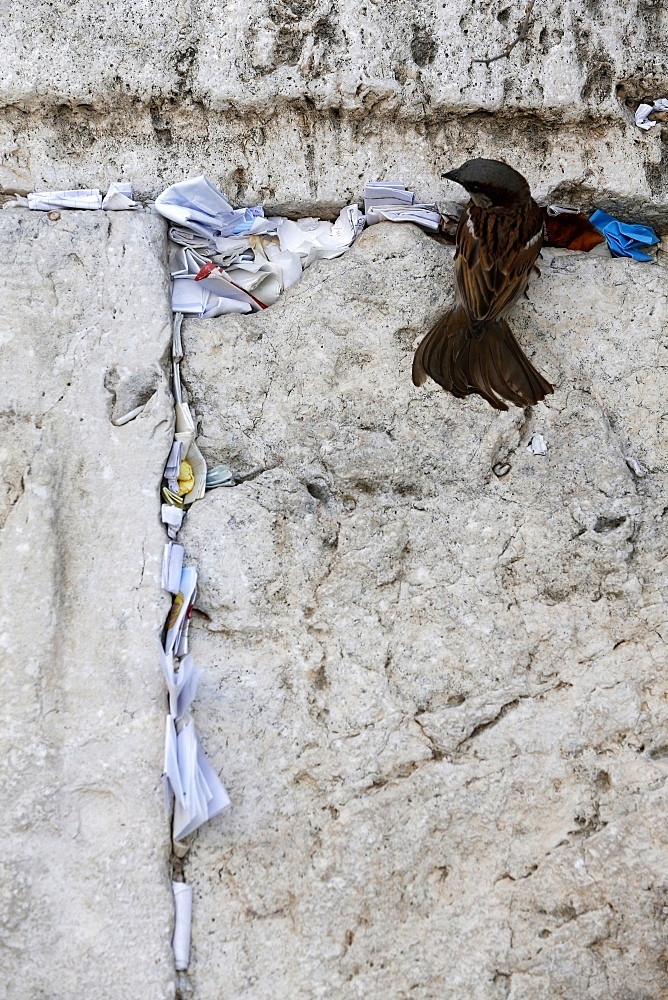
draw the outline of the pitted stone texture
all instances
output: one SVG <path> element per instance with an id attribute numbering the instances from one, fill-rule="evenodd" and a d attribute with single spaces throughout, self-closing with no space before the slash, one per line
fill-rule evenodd
<path id="1" fill-rule="evenodd" d="M 157 515 L 161 471 L 170 442 L 173 413 L 161 364 L 169 343 L 171 325 L 164 268 L 165 243 L 161 221 L 145 214 L 63 213 L 59 221 L 25 211 L 0 212 L 0 229 L 5 261 L 1 296 L 3 487 L 0 540 L 5 601 L 1 630 L 4 661 L 2 755 L 5 765 L 2 792 L 5 845 L 0 909 L 3 999 L 173 997 L 174 977 L 170 943 L 173 906 L 168 878 L 169 838 L 162 805 L 161 776 L 165 697 L 156 641 L 166 610 L 165 596 L 159 589 L 163 534 Z M 142 413 L 122 427 L 111 426 L 117 401 L 128 410 L 145 403 Z"/>
<path id="2" fill-rule="evenodd" d="M 218 1000 L 223 975 L 230 997 L 415 997 L 423 1000 L 659 997 L 666 990 L 662 942 L 668 853 L 664 823 L 668 719 L 662 674 L 666 656 L 665 409 L 666 268 L 550 250 L 510 323 L 528 354 L 555 386 L 555 395 L 533 409 L 497 414 L 479 398 L 457 401 L 430 383 L 418 391 L 409 380 L 413 346 L 451 298 L 452 250 L 411 227 L 383 225 L 369 229 L 341 260 L 313 265 L 298 284 L 262 315 L 186 322 L 184 378 L 202 422 L 201 445 L 210 463 L 228 462 L 245 482 L 210 493 L 190 511 L 181 537 L 201 576 L 191 649 L 206 673 L 194 709 L 203 744 L 230 789 L 233 811 L 200 831 L 186 866 L 195 890 L 192 974 L 198 1000 Z M 526 447 L 535 432 L 546 437 L 548 454 L 535 457 Z M 499 461 L 512 467 L 501 480 L 491 470 Z"/>
<path id="3" fill-rule="evenodd" d="M 516 37 L 524 10 L 489 2 L 475 5 L 459 0 L 440 6 L 396 0 L 340 6 L 318 0 L 263 0 L 254 4 L 168 3 L 160 7 L 136 0 L 119 16 L 115 7 L 66 7 L 45 1 L 21 8 L 13 0 L 0 41 L 3 74 L 0 89 L 0 190 L 12 192 L 44 187 L 105 186 L 112 180 L 131 180 L 142 197 L 154 196 L 167 184 L 204 171 L 235 200 L 305 211 L 331 212 L 361 194 L 364 180 L 403 177 L 423 199 L 451 198 L 456 189 L 440 177 L 442 173 L 471 155 L 502 157 L 526 174 L 538 198 L 598 206 L 668 228 L 668 201 L 662 124 L 645 133 L 634 126 L 633 112 L 643 98 L 665 96 L 668 90 L 665 44 L 668 17 L 661 4 L 637 0 L 605 7 L 565 0 L 555 5 L 535 4 L 529 36 L 505 59 L 486 64 L 473 61 L 497 54 Z"/>

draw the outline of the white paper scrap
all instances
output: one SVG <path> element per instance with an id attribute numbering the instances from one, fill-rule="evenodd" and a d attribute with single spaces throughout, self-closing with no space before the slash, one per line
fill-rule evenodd
<path id="1" fill-rule="evenodd" d="M 219 299 L 246 306 L 242 311 L 235 307 L 224 311 L 241 311 L 245 312 L 252 311 L 257 312 L 263 307 L 253 294 L 240 286 L 232 275 L 228 276 L 228 271 L 232 272 L 232 267 L 225 271 L 219 267 L 214 267 L 211 271 L 195 282 Z M 207 307 L 206 315 L 212 315 Z M 218 311 L 215 315 L 221 315 Z"/>
<path id="2" fill-rule="evenodd" d="M 440 223 L 440 212 L 435 204 L 416 204 L 414 193 L 405 189 L 403 182 L 371 182 L 365 185 L 364 200 L 366 223 L 370 226 L 382 221 L 399 222 L 413 222 L 429 229 L 438 230 Z"/>
<path id="3" fill-rule="evenodd" d="M 170 273 L 173 278 L 179 277 L 194 276 L 198 274 L 202 267 L 211 262 L 208 258 L 195 250 L 187 247 L 183 247 L 173 249 L 170 254 L 169 262 L 170 268 Z"/>
<path id="4" fill-rule="evenodd" d="M 351 204 L 342 209 L 337 220 L 333 225 L 333 235 L 343 241 L 347 241 L 348 247 L 358 237 L 364 228 L 366 223 L 365 217 L 356 204 Z"/>
<path id="5" fill-rule="evenodd" d="M 163 503 L 161 506 L 161 520 L 167 527 L 169 537 L 173 539 L 175 538 L 182 524 L 185 514 L 184 510 L 171 504 Z"/>
<path id="6" fill-rule="evenodd" d="M 191 720 L 181 726 L 177 736 L 179 774 L 184 793 L 185 805 L 176 796 L 174 806 L 173 839 L 178 841 L 186 837 L 206 821 L 219 813 L 230 805 L 230 799 L 218 776 L 206 758 L 199 744 L 194 724 Z"/>
<path id="7" fill-rule="evenodd" d="M 367 225 L 371 226 L 383 221 L 396 223 L 401 222 L 411 222 L 431 230 L 438 231 L 440 223 L 440 213 L 435 205 L 421 205 L 416 204 L 403 206 L 387 205 L 377 204 L 379 205 L 370 205 L 366 213 L 366 219 Z"/>
<path id="8" fill-rule="evenodd" d="M 544 437 L 540 434 L 534 434 L 526 448 L 531 451 L 533 455 L 539 456 L 543 456 L 547 454 L 548 447 Z"/>
<path id="9" fill-rule="evenodd" d="M 250 231 L 242 236 L 226 237 L 217 237 L 215 241 L 215 252 L 211 255 L 215 257 L 215 262 L 224 265 L 234 262 L 243 256 L 248 254 L 251 246 L 251 236 Z"/>
<path id="10" fill-rule="evenodd" d="M 302 276 L 303 271 L 301 258 L 299 254 L 288 251 L 282 251 L 276 244 L 267 243 L 264 247 L 264 251 L 267 259 L 281 268 L 284 289 L 287 289 L 297 282 Z"/>
<path id="11" fill-rule="evenodd" d="M 191 616 L 188 612 L 179 633 L 176 645 L 173 651 L 176 656 L 180 658 L 185 658 L 189 653 L 189 632 Z"/>
<path id="12" fill-rule="evenodd" d="M 559 205 L 553 204 L 548 206 L 546 210 L 548 215 L 552 217 L 555 217 L 561 214 L 579 214 L 579 210 L 576 208 L 572 208 Z"/>
<path id="13" fill-rule="evenodd" d="M 183 351 L 181 334 L 181 330 L 183 318 L 183 314 L 176 312 L 173 317 L 172 353 L 172 358 L 173 362 L 180 362 L 184 356 Z"/>
<path id="14" fill-rule="evenodd" d="M 194 233 L 186 227 L 174 226 L 169 228 L 169 238 L 173 243 L 198 251 L 202 251 L 210 254 L 216 252 L 216 242 L 212 237 L 204 236 L 204 237 Z"/>
<path id="15" fill-rule="evenodd" d="M 171 715 L 166 715 L 165 745 L 163 771 L 165 776 L 168 780 L 171 791 L 178 801 L 185 806 L 185 796 L 179 767 L 178 752 L 178 745 L 175 722 Z M 171 793 L 166 801 L 167 809 L 171 804 Z"/>
<path id="16" fill-rule="evenodd" d="M 207 470 L 206 483 L 206 488 L 209 490 L 220 487 L 232 487 L 236 485 L 236 480 L 230 467 L 224 464 L 220 464 Z"/>
<path id="17" fill-rule="evenodd" d="M 158 196 L 154 204 L 156 211 L 173 222 L 179 227 L 183 227 L 208 240 L 220 236 L 234 236 L 249 231 L 255 218 L 264 215 L 261 206 L 234 209 L 223 193 L 204 176 L 199 176 L 170 186 Z"/>
<path id="18" fill-rule="evenodd" d="M 132 187 L 129 182 L 111 183 L 102 203 L 101 208 L 108 211 L 131 210 L 141 208 L 140 203 L 132 199 Z"/>
<path id="19" fill-rule="evenodd" d="M 639 463 L 633 456 L 627 455 L 625 459 L 626 464 L 636 477 L 640 479 L 646 476 L 648 470 Z"/>
<path id="20" fill-rule="evenodd" d="M 284 217 L 275 217 L 277 216 L 268 217 L 260 216 L 254 219 L 248 232 L 250 235 L 265 234 L 276 234 L 279 226 L 284 221 Z"/>
<path id="21" fill-rule="evenodd" d="M 218 294 L 212 290 L 211 283 L 206 284 L 202 281 L 196 282 L 193 276 L 173 279 L 172 294 L 172 310 L 191 315 L 196 315 L 201 318 L 209 318 L 229 313 L 238 313 L 245 314 L 258 311 L 261 307 L 255 303 L 245 294 L 233 288 L 230 282 L 220 281 L 217 285 L 218 291 L 226 294 Z"/>
<path id="22" fill-rule="evenodd" d="M 184 716 L 195 696 L 202 671 L 196 668 L 192 655 L 187 655 L 181 660 L 175 662 L 174 657 L 161 650 L 161 662 L 169 693 L 170 715 L 176 722 Z"/>
<path id="23" fill-rule="evenodd" d="M 407 190 L 402 182 L 370 182 L 365 185 L 364 194 L 365 215 L 370 207 L 379 204 L 387 206 L 393 205 L 397 206 L 412 205 L 416 199 L 413 192 Z"/>
<path id="24" fill-rule="evenodd" d="M 229 266 L 224 272 L 226 277 L 237 286 L 250 293 L 260 302 L 267 306 L 272 304 L 276 301 L 283 290 L 283 282 L 282 269 L 279 265 L 260 258 L 252 262 L 240 261 Z"/>
<path id="25" fill-rule="evenodd" d="M 190 954 L 192 908 L 192 887 L 184 883 L 172 881 L 175 909 L 174 930 L 172 944 L 176 971 L 186 971 L 189 965 Z"/>
<path id="26" fill-rule="evenodd" d="M 349 247 L 360 230 L 360 222 L 361 214 L 355 205 L 345 207 L 341 212 L 335 224 L 322 220 L 314 219 L 284 220 L 278 230 L 278 235 L 281 251 L 296 254 L 306 258 L 303 264 L 304 268 L 317 259 L 331 259 L 342 255 Z"/>
<path id="27" fill-rule="evenodd" d="M 183 402 L 175 404 L 175 440 L 182 442 L 183 448 L 182 457 L 187 453 L 196 436 L 196 429 L 194 421 L 188 405 Z"/>

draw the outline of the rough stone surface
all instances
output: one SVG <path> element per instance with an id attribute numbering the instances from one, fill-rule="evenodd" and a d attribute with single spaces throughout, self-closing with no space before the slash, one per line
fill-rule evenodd
<path id="1" fill-rule="evenodd" d="M 301 998 L 415 998 L 419 1000 L 552 1000 L 558 998 L 653 1000 L 665 996 L 668 711 L 663 677 L 666 659 L 666 261 L 654 266 L 550 250 L 511 323 L 521 343 L 555 387 L 555 395 L 533 409 L 497 414 L 477 397 L 458 402 L 431 383 L 417 391 L 409 380 L 413 346 L 451 297 L 452 250 L 411 227 L 382 225 L 367 231 L 343 259 L 316 264 L 275 306 L 260 315 L 186 322 L 184 378 L 202 422 L 201 445 L 210 463 L 228 461 L 244 483 L 215 491 L 193 507 L 181 536 L 201 578 L 191 649 L 206 672 L 194 710 L 203 745 L 231 791 L 233 809 L 201 830 L 188 858 L 185 875 L 195 886 L 192 994 L 197 1000 Z M 534 456 L 526 447 L 535 432 L 546 437 L 547 456 Z M 499 461 L 512 467 L 502 479 L 491 470 Z"/>
<path id="2" fill-rule="evenodd" d="M 173 412 L 161 363 L 169 341 L 171 327 L 164 266 L 165 242 L 161 221 L 144 214 L 63 213 L 58 222 L 26 211 L 0 212 L 3 278 L 0 294 L 2 486 L 0 501 L 0 554 L 5 599 L 0 627 L 4 665 L 3 724 L 1 728 L 3 849 L 0 916 L 1 996 L 7 1000 L 174 997 L 174 973 L 170 946 L 172 906 L 169 878 L 169 837 L 162 804 L 161 776 L 165 697 L 156 642 L 168 603 L 159 588 L 163 535 L 158 519 L 158 487 L 171 436 Z M 143 403 L 141 414 L 121 427 L 111 423 Z"/>
<path id="3" fill-rule="evenodd" d="M 506 58 L 487 65 L 472 61 L 498 54 L 518 33 L 524 5 L 454 0 L 440 6 L 397 0 L 340 5 L 322 0 L 262 0 L 251 5 L 132 1 L 120 14 L 114 5 L 65 4 L 39 0 L 28 8 L 14 0 L 6 6 L 0 40 L 0 191 L 11 193 L 41 187 L 106 185 L 110 180 L 129 179 L 143 196 L 155 195 L 166 184 L 204 170 L 236 200 L 326 212 L 359 195 L 366 179 L 399 177 L 410 181 L 422 199 L 452 197 L 455 190 L 440 174 L 470 155 L 501 155 L 526 174 L 539 198 L 593 204 L 668 228 L 665 125 L 645 133 L 634 126 L 632 114 L 642 98 L 668 96 L 667 12 L 658 0 L 584 4 L 571 0 L 536 4 L 529 36 Z"/>

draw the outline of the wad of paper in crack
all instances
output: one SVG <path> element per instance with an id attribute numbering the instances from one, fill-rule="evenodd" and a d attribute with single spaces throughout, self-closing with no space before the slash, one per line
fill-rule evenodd
<path id="1" fill-rule="evenodd" d="M 196 669 L 192 655 L 188 652 L 188 628 L 197 590 L 197 571 L 193 567 L 182 567 L 184 552 L 181 546 L 171 542 L 165 546 L 162 577 L 163 587 L 174 594 L 172 608 L 166 624 L 164 643 L 160 653 L 169 695 L 169 712 L 166 718 L 164 759 L 165 803 L 167 810 L 174 803 L 173 838 L 178 841 L 189 835 L 203 823 L 231 805 L 226 790 L 201 748 L 193 721 L 186 714 L 195 696 L 201 671 Z"/>
<path id="2" fill-rule="evenodd" d="M 299 280 L 304 269 L 315 260 L 340 256 L 351 244 L 364 226 L 364 217 L 355 205 L 344 206 L 335 223 L 317 219 L 290 220 L 279 216 L 266 217 L 262 206 L 233 208 L 226 196 L 203 175 L 168 187 L 155 201 L 155 210 L 172 222 L 169 232 L 174 248 L 170 256 L 170 269 L 172 280 L 172 306 L 174 311 L 201 317 L 211 317 L 229 313 L 254 313 L 274 303 L 283 291 Z"/>

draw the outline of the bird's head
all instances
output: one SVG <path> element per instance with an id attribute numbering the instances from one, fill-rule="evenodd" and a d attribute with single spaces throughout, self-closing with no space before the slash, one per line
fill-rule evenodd
<path id="1" fill-rule="evenodd" d="M 530 197 L 529 185 L 522 175 L 502 161 L 480 158 L 469 160 L 459 167 L 442 175 L 464 187 L 477 207 L 486 208 L 494 206 L 508 207 Z"/>

